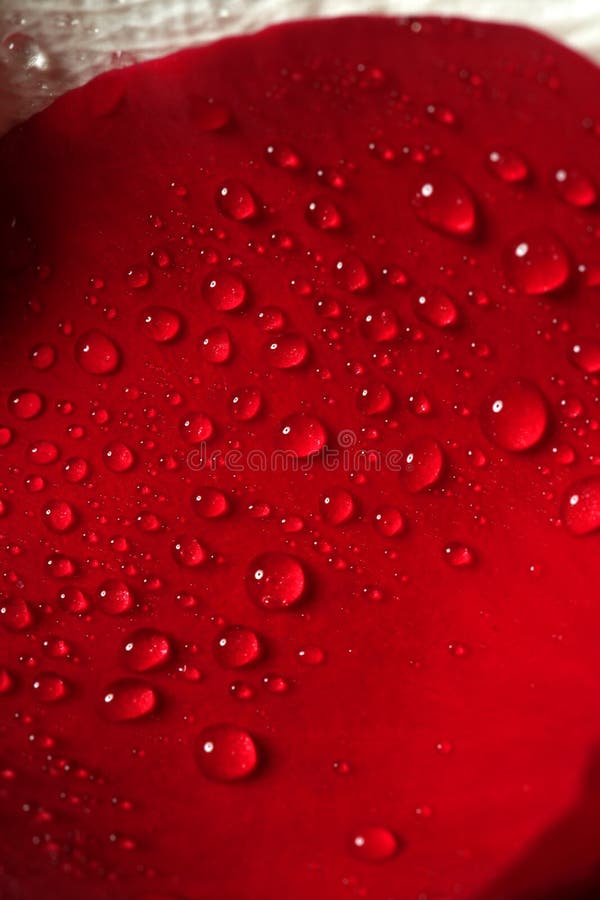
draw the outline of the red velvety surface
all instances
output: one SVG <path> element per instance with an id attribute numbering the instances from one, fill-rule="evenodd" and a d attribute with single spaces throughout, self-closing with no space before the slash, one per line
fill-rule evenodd
<path id="1" fill-rule="evenodd" d="M 289 25 L 103 76 L 9 134 L 0 144 L 3 208 L 2 421 L 13 433 L 3 452 L 1 660 L 14 684 L 2 696 L 2 897 L 27 899 L 173 897 L 188 900 L 333 900 L 348 897 L 401 900 L 533 896 L 586 877 L 597 863 L 598 793 L 587 779 L 599 730 L 599 535 L 572 536 L 561 522 L 561 499 L 575 481 L 599 471 L 598 379 L 572 363 L 573 343 L 598 336 L 598 207 L 564 202 L 553 174 L 575 168 L 599 180 L 598 71 L 591 63 L 528 30 L 460 22 L 353 19 Z M 357 448 L 408 453 L 418 438 L 435 438 L 443 449 L 444 471 L 420 492 L 397 471 L 326 470 L 319 457 L 306 472 L 194 471 L 181 422 L 191 410 L 206 413 L 215 425 L 210 450 L 273 448 L 289 415 L 305 411 L 321 422 L 333 447 L 341 430 L 355 432 Z M 130 676 L 122 647 L 143 626 L 168 636 L 174 655 L 162 668 L 134 674 L 161 695 L 152 715 L 126 722 L 107 721 L 102 698 L 115 680 Z M 505 449 L 485 436 L 486 399 L 507 379 L 528 379 L 545 397 L 545 435 L 526 453 Z M 569 276 L 558 291 L 531 295 L 512 285 L 505 258 L 512 240 L 549 228 L 567 247 Z M 416 188 L 441 171 L 461 176 L 475 196 L 477 228 L 466 238 L 430 228 L 410 203 Z M 210 781 L 195 758 L 199 732 L 222 721 L 248 730 L 262 759 L 251 779 L 228 783 Z M 267 611 L 250 594 L 246 574 L 254 558 L 270 550 L 294 554 L 309 574 L 305 596 L 287 610 Z M 252 627 L 265 645 L 262 659 L 248 669 L 228 670 L 215 658 L 214 643 L 226 625 Z M 102 330 L 121 351 L 117 371 L 93 375 L 78 364 L 78 339 L 92 328 Z M 247 282 L 247 302 L 231 312 L 215 309 L 202 286 L 208 275 L 233 270 Z M 398 853 L 379 864 L 362 859 L 350 842 L 367 826 L 384 826 L 398 839 Z M 435 284 L 452 296 L 459 321 L 442 329 L 419 317 L 418 298 Z M 239 222 L 223 214 L 215 196 L 234 177 L 255 195 L 256 217 Z M 183 327 L 171 342 L 154 342 L 142 320 L 153 305 L 178 311 Z M 491 171 L 486 157 L 500 145 L 527 161 L 530 177 L 512 185 Z M 309 347 L 303 364 L 282 370 L 268 348 L 282 334 L 302 335 Z M 119 616 L 104 613 L 97 588 L 110 577 L 126 582 L 135 604 Z M 224 365 L 206 361 L 201 338 L 214 326 L 228 329 L 233 350 Z M 199 516 L 192 499 L 209 484 L 225 492 L 231 509 L 213 520 Z M 321 500 L 337 487 L 352 493 L 356 509 L 349 521 L 333 525 Z M 369 285 L 351 292 L 335 265 L 351 251 L 366 263 Z M 375 343 L 363 318 L 384 308 L 398 317 L 397 333 Z M 173 547 L 183 535 L 199 538 L 208 557 L 197 567 L 181 566 Z M 230 401 L 242 387 L 260 391 L 261 408 L 253 419 L 238 420 Z M 45 408 L 31 420 L 14 417 L 13 390 L 38 391 Z M 384 504 L 402 511 L 407 528 L 392 538 L 379 533 L 373 519 Z M 56 499 L 69 503 L 77 519 L 64 534 L 49 530 L 47 507 Z M 107 467 L 103 449 L 117 439 L 135 454 L 131 469 L 117 474 Z M 42 703 L 38 677 L 49 672 L 61 677 L 66 697 Z M 301 169 L 273 165 L 265 148 L 286 144 L 299 154 Z M 358 393 L 381 382 L 387 409 L 368 415 Z M 68 613 L 59 595 L 75 587 L 90 599 L 86 612 Z M 41 466 L 29 447 L 43 439 L 57 444 L 57 461 Z M 56 349 L 55 363 L 40 372 L 29 357 L 40 342 Z M 73 456 L 87 460 L 90 473 L 73 484 L 63 468 Z M 308 204 L 335 203 L 323 213 L 334 229 L 320 228 Z M 70 557 L 74 574 L 57 579 L 54 553 Z M 263 680 L 271 672 L 286 678 L 289 690 L 274 693 Z M 307 647 L 322 650 L 324 661 L 310 666 L 298 654 Z M 252 688 L 252 697 L 239 700 L 229 686 L 238 680 Z M 24 599 L 32 620 L 7 621 Z M 158 517 L 155 532 L 140 527 L 141 512 Z M 416 414 L 417 392 L 425 392 L 432 410 Z"/>

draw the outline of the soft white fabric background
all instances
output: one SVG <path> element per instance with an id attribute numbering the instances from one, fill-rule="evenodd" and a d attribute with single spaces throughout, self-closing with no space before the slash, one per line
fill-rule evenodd
<path id="1" fill-rule="evenodd" d="M 0 133 L 48 103 L 55 96 L 87 80 L 107 68 L 164 55 L 178 48 L 211 41 L 223 35 L 256 30 L 282 20 L 312 16 L 375 12 L 399 15 L 452 14 L 483 19 L 518 22 L 539 28 L 600 61 L 600 0 L 196 0 L 0 0 Z"/>

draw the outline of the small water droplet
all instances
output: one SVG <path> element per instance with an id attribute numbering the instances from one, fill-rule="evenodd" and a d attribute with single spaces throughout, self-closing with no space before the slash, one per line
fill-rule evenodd
<path id="1" fill-rule="evenodd" d="M 208 486 L 198 488 L 192 497 L 192 502 L 194 509 L 198 515 L 208 519 L 217 518 L 227 514 L 230 508 L 229 500 L 225 494 L 218 489 Z"/>
<path id="2" fill-rule="evenodd" d="M 68 693 L 68 688 L 64 679 L 60 676 L 53 673 L 45 672 L 40 674 L 33 682 L 32 686 L 36 699 L 43 703 L 53 703 L 65 699 Z"/>
<path id="3" fill-rule="evenodd" d="M 372 279 L 368 267 L 362 258 L 355 254 L 347 254 L 336 262 L 335 266 L 336 280 L 338 287 L 352 293 L 359 293 L 367 291 L 370 288 Z"/>
<path id="4" fill-rule="evenodd" d="M 202 412 L 193 412 L 184 417 L 180 426 L 181 433 L 188 443 L 194 445 L 201 444 L 210 439 L 214 432 L 214 426 L 212 421 L 209 416 Z"/>
<path id="5" fill-rule="evenodd" d="M 451 566 L 456 568 L 463 567 L 468 567 L 472 566 L 475 560 L 475 556 L 473 550 L 465 544 L 458 542 L 452 542 L 444 547 L 444 558 Z"/>
<path id="6" fill-rule="evenodd" d="M 173 551 L 176 561 L 181 565 L 190 568 L 194 568 L 205 562 L 208 556 L 206 549 L 199 539 L 190 535 L 185 535 L 176 539 L 173 545 Z"/>

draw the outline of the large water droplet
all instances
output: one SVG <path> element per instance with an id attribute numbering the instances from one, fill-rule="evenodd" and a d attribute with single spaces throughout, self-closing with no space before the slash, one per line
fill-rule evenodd
<path id="1" fill-rule="evenodd" d="M 279 445 L 282 450 L 291 452 L 301 458 L 305 458 L 321 451 L 327 442 L 327 434 L 325 428 L 320 420 L 306 413 L 296 413 L 287 417 L 282 424 L 279 434 Z"/>
<path id="2" fill-rule="evenodd" d="M 212 421 L 209 416 L 202 412 L 191 412 L 182 421 L 180 426 L 183 437 L 191 444 L 200 444 L 211 438 L 214 432 L 214 426 Z"/>
<path id="3" fill-rule="evenodd" d="M 362 258 L 356 254 L 347 254 L 336 262 L 335 268 L 337 285 L 342 289 L 354 293 L 359 293 L 367 291 L 371 285 L 371 276 L 368 267 Z"/>
<path id="4" fill-rule="evenodd" d="M 374 513 L 373 523 L 376 530 L 384 537 L 394 537 L 403 533 L 406 529 L 406 521 L 401 511 L 395 507 L 391 506 L 382 506 Z"/>
<path id="5" fill-rule="evenodd" d="M 295 557 L 289 554 L 281 552 L 270 552 L 261 555 L 253 560 L 247 575 L 247 584 L 250 597 L 259 605 L 269 610 L 276 610 L 285 609 L 297 603 L 305 594 L 307 583 L 307 577 L 302 563 Z"/>
<path id="6" fill-rule="evenodd" d="M 104 448 L 103 455 L 105 465 L 112 471 L 116 473 L 122 473 L 131 469 L 135 462 L 135 457 L 133 452 L 125 443 L 118 441 L 112 441 Z"/>
<path id="7" fill-rule="evenodd" d="M 231 336 L 228 330 L 222 327 L 217 326 L 207 331 L 203 336 L 201 343 L 201 351 L 205 360 L 213 364 L 220 365 L 229 361 L 232 355 L 232 343 Z"/>
<path id="8" fill-rule="evenodd" d="M 486 399 L 481 410 L 481 421 L 482 429 L 490 441 L 503 449 L 515 452 L 526 451 L 537 445 L 547 432 L 549 421 L 547 404 L 542 394 L 535 384 L 522 378 L 501 383 Z"/>
<path id="9" fill-rule="evenodd" d="M 257 746 L 249 732 L 242 728 L 232 724 L 223 723 L 211 725 L 203 729 L 198 737 L 196 745 L 196 758 L 200 771 L 211 780 L 226 782 L 231 782 L 246 778 L 253 774 L 258 767 L 259 757 Z"/>
<path id="10" fill-rule="evenodd" d="M 181 565 L 189 568 L 193 568 L 202 564 L 207 558 L 208 554 L 203 544 L 196 537 L 189 535 L 183 535 L 175 540 L 173 547 L 174 556 L 177 562 Z"/>
<path id="11" fill-rule="evenodd" d="M 582 536 L 600 530 L 600 476 L 590 476 L 571 485 L 564 495 L 561 511 L 562 519 L 567 529 L 574 535 Z"/>
<path id="12" fill-rule="evenodd" d="M 156 690 L 149 684 L 141 680 L 132 678 L 125 678 L 114 682 L 107 687 L 103 695 L 102 711 L 105 718 L 112 722 L 123 722 L 138 719 L 150 715 L 156 708 L 158 704 L 158 695 Z"/>
<path id="13" fill-rule="evenodd" d="M 328 198 L 323 196 L 319 196 L 309 202 L 306 213 L 306 217 L 309 224 L 318 229 L 326 231 L 340 229 L 343 224 L 342 216 L 337 206 Z"/>
<path id="14" fill-rule="evenodd" d="M 430 175 L 420 181 L 413 194 L 411 202 L 419 219 L 432 228 L 448 235 L 459 237 L 469 237 L 475 232 L 477 225 L 477 215 L 474 197 L 468 187 L 457 177 L 450 173 L 437 172 Z"/>
<path id="15" fill-rule="evenodd" d="M 120 364 L 120 353 L 115 343 L 103 331 L 92 329 L 81 335 L 75 346 L 75 355 L 78 363 L 87 373 L 100 375 L 110 374 L 116 371 Z"/>
<path id="16" fill-rule="evenodd" d="M 226 495 L 218 489 L 208 486 L 198 488 L 192 497 L 193 507 L 198 514 L 204 518 L 210 519 L 219 517 L 224 515 L 229 511 L 230 505 Z"/>
<path id="17" fill-rule="evenodd" d="M 571 268 L 568 254 L 565 247 L 558 237 L 549 231 L 538 230 L 523 234 L 509 244 L 505 256 L 505 266 L 509 279 L 517 288 L 530 295 L 539 295 L 554 291 L 562 287 L 568 280 Z"/>

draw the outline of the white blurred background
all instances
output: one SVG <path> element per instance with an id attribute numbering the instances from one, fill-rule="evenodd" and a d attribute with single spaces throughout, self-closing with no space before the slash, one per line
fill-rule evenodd
<path id="1" fill-rule="evenodd" d="M 257 30 L 273 23 L 295 18 L 368 13 L 404 15 L 449 14 L 532 25 L 600 61 L 600 0 L 380 0 L 374 3 L 367 0 L 0 0 L 0 134 L 49 103 L 57 95 L 88 80 L 103 70 L 164 55 L 182 47 L 205 43 L 224 35 Z"/>

